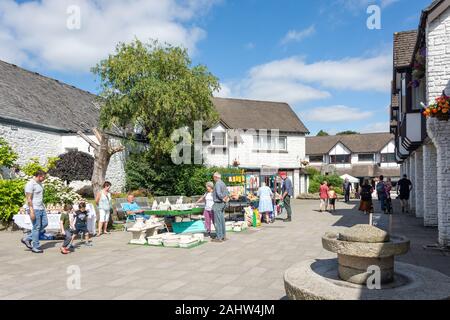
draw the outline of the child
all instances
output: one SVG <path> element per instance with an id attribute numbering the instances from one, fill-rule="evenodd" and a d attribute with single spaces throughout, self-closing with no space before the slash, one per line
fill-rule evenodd
<path id="1" fill-rule="evenodd" d="M 67 204 L 64 206 L 64 210 L 60 218 L 60 227 L 61 233 L 65 235 L 65 239 L 62 246 L 60 250 L 62 254 L 66 254 L 71 253 L 69 249 L 71 245 L 72 239 L 72 232 L 71 227 L 70 218 L 69 214 L 73 209 L 72 205 Z"/>
<path id="2" fill-rule="evenodd" d="M 92 242 L 90 241 L 90 237 L 89 233 L 87 229 L 87 225 L 88 213 L 86 209 L 86 203 L 83 202 L 79 203 L 79 210 L 75 212 L 74 216 L 75 224 L 75 230 L 71 240 L 74 240 L 77 235 L 81 233 L 83 233 L 85 238 L 85 245 L 88 246 L 92 246 Z"/>
<path id="3" fill-rule="evenodd" d="M 333 186 L 330 186 L 329 189 L 328 194 L 329 200 L 329 204 L 332 209 L 331 210 L 331 211 L 336 212 L 335 203 L 336 203 L 337 195 L 336 191 L 335 191 Z"/>
<path id="4" fill-rule="evenodd" d="M 206 185 L 206 192 L 197 202 L 197 204 L 203 202 L 205 202 L 204 216 L 205 220 L 205 228 L 207 232 L 209 237 L 211 237 L 211 224 L 214 223 L 214 215 L 212 209 L 214 203 L 213 194 L 214 186 L 213 182 L 208 182 Z"/>

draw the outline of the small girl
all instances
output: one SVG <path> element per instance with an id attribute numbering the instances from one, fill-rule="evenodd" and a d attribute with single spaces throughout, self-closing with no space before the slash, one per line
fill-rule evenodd
<path id="1" fill-rule="evenodd" d="M 336 191 L 335 191 L 333 186 L 330 186 L 329 189 L 328 193 L 329 199 L 329 204 L 332 209 L 331 211 L 336 212 L 335 203 L 336 203 L 337 195 Z"/>
<path id="2" fill-rule="evenodd" d="M 70 213 L 71 213 L 73 209 L 72 205 L 68 204 L 67 203 L 64 207 L 64 211 L 62 213 L 60 217 L 60 230 L 63 235 L 65 235 L 65 238 L 62 246 L 60 250 L 62 254 L 66 254 L 70 253 L 70 249 L 72 241 L 72 233 L 70 219 Z"/>
<path id="3" fill-rule="evenodd" d="M 197 202 L 197 204 L 203 202 L 205 202 L 204 216 L 205 220 L 205 228 L 207 232 L 209 237 L 211 237 L 211 224 L 214 223 L 214 218 L 213 207 L 214 203 L 213 194 L 214 186 L 213 182 L 207 182 L 206 185 L 206 191 L 207 191 Z"/>

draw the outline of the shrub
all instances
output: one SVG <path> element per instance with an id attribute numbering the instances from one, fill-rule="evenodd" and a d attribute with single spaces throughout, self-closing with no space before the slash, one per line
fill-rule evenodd
<path id="1" fill-rule="evenodd" d="M 309 193 L 318 193 L 320 189 L 320 185 L 321 185 L 323 181 L 327 181 L 329 185 L 332 185 L 335 189 L 336 193 L 341 194 L 343 194 L 342 187 L 343 181 L 344 183 L 343 179 L 336 175 L 331 175 L 325 176 L 320 174 L 311 176 L 310 175 Z"/>
<path id="2" fill-rule="evenodd" d="M 71 151 L 66 153 L 59 156 L 53 168 L 52 168 L 47 172 L 52 176 L 57 177 L 69 183 L 73 181 L 80 181 L 91 180 L 92 178 L 94 167 L 94 158 L 90 154 L 82 152 L 76 151 Z"/>
<path id="3" fill-rule="evenodd" d="M 25 202 L 25 196 L 24 191 L 25 181 L 20 179 L 14 180 L 0 180 L 0 221 L 8 222 L 12 220 L 13 215 L 17 214 Z"/>
<path id="4" fill-rule="evenodd" d="M 151 160 L 144 154 L 132 154 L 126 164 L 126 190 L 145 190 L 155 196 L 176 195 L 190 196 L 204 194 L 206 182 L 212 181 L 212 175 L 217 171 L 223 175 L 228 174 L 240 174 L 240 170 L 236 168 L 207 168 L 201 165 L 176 165 L 171 161 L 170 157 L 156 163 Z"/>
<path id="5" fill-rule="evenodd" d="M 66 186 L 60 178 L 48 176 L 46 180 L 45 180 L 43 184 L 44 190 L 44 203 L 47 204 L 63 205 L 64 204 L 73 204 L 77 202 L 82 200 L 82 197 L 71 189 L 71 188 Z"/>
<path id="6" fill-rule="evenodd" d="M 18 156 L 9 145 L 6 141 L 5 139 L 0 137 L 0 168 L 3 167 L 10 168 L 14 166 L 18 158 Z"/>
<path id="7" fill-rule="evenodd" d="M 35 157 L 30 159 L 30 162 L 20 168 L 22 172 L 31 177 L 34 176 L 37 171 L 41 170 L 45 172 L 47 172 L 53 168 L 54 168 L 56 163 L 59 159 L 58 157 L 50 157 L 47 159 L 47 163 L 44 165 L 41 164 L 39 158 Z"/>

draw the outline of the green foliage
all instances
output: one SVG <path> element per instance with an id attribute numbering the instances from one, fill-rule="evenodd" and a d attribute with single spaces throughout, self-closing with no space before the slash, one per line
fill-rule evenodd
<path id="1" fill-rule="evenodd" d="M 71 151 L 66 153 L 59 156 L 59 160 L 55 163 L 54 167 L 47 172 L 52 176 L 60 178 L 64 181 L 66 181 L 69 183 L 73 181 L 78 181 L 91 180 L 93 174 L 94 164 L 94 158 L 89 154 L 83 152 L 75 151 Z"/>
<path id="2" fill-rule="evenodd" d="M 25 181 L 23 180 L 17 179 L 15 180 L 0 180 L 0 221 L 8 222 L 12 220 L 13 215 L 17 214 L 22 206 L 25 202 L 25 196 L 24 191 Z"/>
<path id="3" fill-rule="evenodd" d="M 329 134 L 323 130 L 320 130 L 318 134 L 317 135 L 318 137 L 325 136 L 329 136 Z"/>
<path id="4" fill-rule="evenodd" d="M 320 189 L 321 184 L 326 180 L 328 184 L 333 186 L 337 194 L 343 194 L 342 187 L 344 180 L 337 175 L 330 175 L 326 176 L 319 173 L 318 175 L 317 173 L 311 176 L 310 175 L 309 193 L 318 193 Z"/>
<path id="5" fill-rule="evenodd" d="M 359 134 L 358 132 L 347 130 L 349 131 L 345 131 L 337 133 L 336 135 L 342 136 L 343 135 L 355 135 Z"/>
<path id="6" fill-rule="evenodd" d="M 149 156 L 145 154 L 132 154 L 126 164 L 126 186 L 127 190 L 134 190 L 145 189 L 155 196 L 179 195 L 190 196 L 204 194 L 206 182 L 213 180 L 212 176 L 216 171 L 224 175 L 231 174 L 240 175 L 240 170 L 236 168 L 209 168 L 199 165 L 174 165 L 169 156 L 164 158 L 166 159 L 157 163 L 153 162 Z"/>
<path id="7" fill-rule="evenodd" d="M 128 44 L 120 43 L 116 48 L 115 52 L 91 70 L 100 80 L 102 90 L 101 94 L 103 106 L 101 110 L 100 122 L 103 129 L 109 128 L 114 125 L 123 128 L 137 127 L 142 129 L 142 134 L 148 139 L 153 157 L 159 161 L 171 151 L 174 145 L 170 138 L 175 129 L 187 127 L 193 129 L 195 121 L 202 121 L 206 127 L 218 122 L 218 116 L 212 101 L 213 92 L 220 89 L 218 79 L 210 73 L 206 67 L 202 65 L 192 66 L 186 49 L 167 45 L 161 45 L 156 41 L 149 43 L 143 43 L 137 39 Z M 152 185 L 150 181 L 146 181 L 148 187 L 161 188 Z M 165 173 L 158 172 L 162 177 L 167 178 Z M 156 172 L 148 174 L 155 176 L 156 183 Z M 140 167 L 138 172 L 146 167 Z M 158 171 L 166 169 L 162 167 Z"/>
<path id="8" fill-rule="evenodd" d="M 56 177 L 48 176 L 43 184 L 44 190 L 44 200 L 43 198 L 45 204 L 61 205 L 66 204 L 73 204 L 81 200 L 83 198 L 70 188 L 71 187 L 66 186 L 62 180 Z"/>
<path id="9" fill-rule="evenodd" d="M 21 167 L 21 171 L 25 173 L 26 175 L 31 177 L 35 175 L 35 173 L 41 170 L 45 172 L 47 172 L 55 167 L 56 164 L 59 159 L 58 157 L 49 157 L 45 165 L 41 165 L 39 158 L 33 156 L 27 164 Z"/>
<path id="10" fill-rule="evenodd" d="M 0 168 L 3 167 L 10 168 L 14 166 L 18 158 L 18 156 L 9 145 L 5 139 L 0 137 Z"/>
<path id="11" fill-rule="evenodd" d="M 306 170 L 307 174 L 309 175 L 310 179 L 314 178 L 316 176 L 321 174 L 320 171 L 313 167 L 307 167 Z"/>

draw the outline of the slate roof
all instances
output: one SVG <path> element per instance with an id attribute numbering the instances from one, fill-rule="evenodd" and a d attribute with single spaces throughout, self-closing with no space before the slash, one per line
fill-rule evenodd
<path id="1" fill-rule="evenodd" d="M 239 99 L 219 98 L 214 98 L 213 101 L 222 121 L 231 129 L 277 129 L 281 132 L 292 133 L 309 133 L 309 131 L 297 115 L 287 103 Z"/>
<path id="2" fill-rule="evenodd" d="M 402 68 L 409 67 L 412 63 L 414 51 L 417 39 L 418 31 L 416 30 L 410 30 L 412 31 L 396 32 L 394 35 L 394 68 Z"/>
<path id="3" fill-rule="evenodd" d="M 394 140 L 394 136 L 389 133 L 372 133 L 368 134 L 363 134 L 339 136 L 309 137 L 306 138 L 306 155 L 320 155 L 327 154 L 336 145 L 340 142 L 351 151 L 354 153 L 376 153 L 381 151 L 390 141 Z"/>

